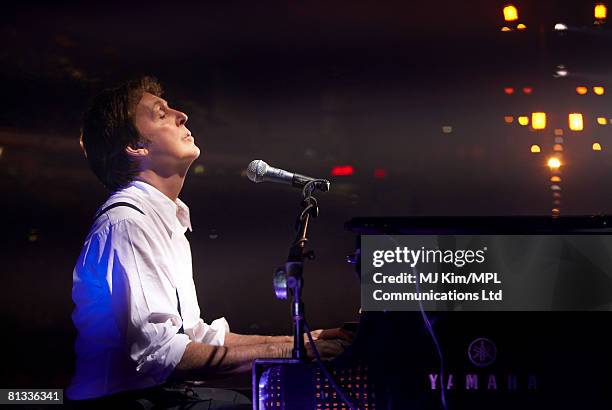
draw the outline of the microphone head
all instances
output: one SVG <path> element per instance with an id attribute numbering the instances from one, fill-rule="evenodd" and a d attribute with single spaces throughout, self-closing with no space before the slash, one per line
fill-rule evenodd
<path id="1" fill-rule="evenodd" d="M 254 160 L 250 162 L 247 168 L 247 176 L 251 181 L 256 183 L 263 182 L 264 176 L 266 173 L 268 168 L 268 164 L 262 160 Z"/>

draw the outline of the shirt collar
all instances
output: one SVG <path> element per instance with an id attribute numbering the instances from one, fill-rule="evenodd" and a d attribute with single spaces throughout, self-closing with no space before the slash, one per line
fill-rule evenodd
<path id="1" fill-rule="evenodd" d="M 188 228 L 192 232 L 189 208 L 184 202 L 177 198 L 176 202 L 173 201 L 155 187 L 143 181 L 135 180 L 130 183 L 130 185 L 136 187 L 146 198 L 151 204 L 157 214 L 159 215 L 170 235 L 176 232 L 184 234 Z"/>

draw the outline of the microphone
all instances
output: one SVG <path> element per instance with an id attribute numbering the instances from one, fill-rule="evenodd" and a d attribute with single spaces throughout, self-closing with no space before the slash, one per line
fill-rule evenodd
<path id="1" fill-rule="evenodd" d="M 255 183 L 266 182 L 271 182 L 287 184 L 298 188 L 302 188 L 311 181 L 315 187 L 324 192 L 330 191 L 330 182 L 327 180 L 314 178 L 272 167 L 262 160 L 252 160 L 248 166 L 247 171 L 247 175 L 250 180 Z"/>

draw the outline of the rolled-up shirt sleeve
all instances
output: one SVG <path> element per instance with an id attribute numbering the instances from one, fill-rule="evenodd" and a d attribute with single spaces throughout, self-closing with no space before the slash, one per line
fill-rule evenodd
<path id="1" fill-rule="evenodd" d="M 144 377 L 153 379 L 158 383 L 163 383 L 179 363 L 190 340 L 188 335 L 177 333 L 183 323 L 177 308 L 176 292 L 171 269 L 163 255 L 166 250 L 158 248 L 147 232 L 147 228 L 132 220 L 124 220 L 116 224 L 111 230 L 110 234 L 116 236 L 108 243 L 119 244 L 108 251 L 114 253 L 110 259 L 110 277 L 106 277 L 112 291 L 113 310 L 119 329 L 119 334 L 124 336 L 124 346 L 134 364 L 136 371 Z"/>

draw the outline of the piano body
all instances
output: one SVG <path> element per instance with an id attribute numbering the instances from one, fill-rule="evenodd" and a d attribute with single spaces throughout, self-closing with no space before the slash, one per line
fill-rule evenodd
<path id="1" fill-rule="evenodd" d="M 360 409 L 521 409 L 575 408 L 588 409 L 612 408 L 612 399 L 608 393 L 608 386 L 612 381 L 612 345 L 609 337 L 612 320 L 611 311 L 472 311 L 426 312 L 426 318 L 421 311 L 361 312 L 356 339 L 343 354 L 325 365 L 355 406 Z M 451 238 L 455 235 L 610 235 L 610 217 L 551 217 L 355 218 L 346 223 L 346 229 L 357 234 L 355 260 L 358 275 L 361 235 L 438 235 Z M 316 364 L 277 360 L 257 361 L 253 371 L 253 389 L 254 407 L 261 409 L 347 409 Z M 612 301 L 612 281 L 604 292 Z"/>

